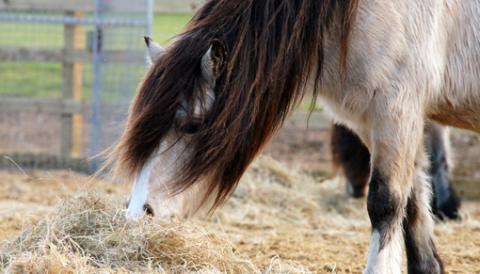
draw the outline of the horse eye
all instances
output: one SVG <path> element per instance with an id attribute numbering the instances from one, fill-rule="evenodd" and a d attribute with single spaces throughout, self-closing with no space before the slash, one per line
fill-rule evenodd
<path id="1" fill-rule="evenodd" d="M 186 134 L 194 134 L 199 131 L 200 125 L 201 124 L 195 123 L 188 123 L 181 128 L 181 132 L 185 133 Z"/>
<path id="2" fill-rule="evenodd" d="M 200 121 L 197 119 L 192 119 L 194 120 L 186 121 L 177 121 L 177 126 L 176 126 L 178 131 L 185 134 L 194 134 L 198 132 L 201 126 L 201 121 Z"/>

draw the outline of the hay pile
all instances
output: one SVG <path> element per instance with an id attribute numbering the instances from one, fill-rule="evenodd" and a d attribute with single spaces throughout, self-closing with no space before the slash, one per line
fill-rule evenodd
<path id="1" fill-rule="evenodd" d="M 130 223 L 125 220 L 123 212 L 116 207 L 118 203 L 93 194 L 83 194 L 65 200 L 54 214 L 23 233 L 19 238 L 5 245 L 2 260 L 4 268 L 10 273 L 103 273 L 139 271 L 153 273 L 208 272 L 249 273 L 255 271 L 251 264 L 233 251 L 229 243 L 199 228 L 178 222 L 157 223 L 148 220 L 138 223 Z"/>
<path id="2" fill-rule="evenodd" d="M 230 213 L 225 210 L 213 217 L 186 221 L 175 220 L 161 221 L 146 218 L 140 222 L 128 222 L 124 217 L 124 196 L 112 190 L 112 185 L 96 193 L 81 192 L 62 200 L 54 209 L 50 208 L 35 214 L 46 215 L 42 220 L 36 220 L 15 239 L 5 243 L 1 249 L 0 257 L 1 269 L 9 273 L 128 273 L 133 272 L 152 273 L 304 273 L 308 270 L 298 263 L 285 261 L 275 256 L 270 257 L 266 264 L 257 265 L 247 256 L 242 254 L 235 249 L 226 233 L 218 230 L 218 224 L 230 217 L 231 221 L 244 219 L 243 212 L 251 216 L 251 210 L 262 211 L 270 211 L 269 218 L 273 218 L 279 209 L 272 210 L 273 204 L 265 204 L 269 199 L 271 203 L 281 203 L 291 201 L 292 209 L 304 211 L 305 208 L 316 208 L 313 202 L 304 200 L 302 196 L 289 197 L 283 186 L 299 179 L 281 169 L 275 161 L 266 160 L 272 164 L 272 170 L 276 175 L 257 166 L 245 177 L 249 183 L 240 188 L 228 206 Z M 262 187 L 256 190 L 255 184 L 261 185 L 260 178 L 265 178 L 265 183 L 272 187 L 278 188 L 276 197 L 261 192 L 266 190 Z M 77 185 L 61 187 L 53 183 L 60 192 L 76 191 L 82 188 Z M 21 199 L 22 191 L 15 191 L 9 185 L 9 190 L 3 193 L 14 193 L 6 199 Z M 301 220 L 301 216 L 291 212 L 280 219 L 286 223 L 294 219 Z M 47 204 L 52 204 L 55 191 L 50 191 L 44 198 Z M 32 195 L 24 203 L 40 202 L 42 196 Z M 236 204 L 248 203 L 251 197 L 251 202 L 247 210 L 238 210 Z M 84 188 L 98 187 L 98 185 L 84 182 Z M 267 220 L 267 214 L 263 214 L 264 220 L 274 225 L 274 219 Z M 39 192 L 38 186 L 31 186 L 30 191 Z M 258 219 L 249 217 L 252 223 Z M 216 230 L 205 229 L 217 226 Z M 27 181 L 36 181 L 30 177 Z"/>
<path id="3" fill-rule="evenodd" d="M 202 217 L 188 221 L 181 220 L 155 221 L 147 218 L 139 223 L 129 223 L 124 218 L 123 210 L 127 187 L 109 185 L 103 182 L 87 183 L 87 179 L 77 175 L 53 174 L 51 178 L 61 177 L 63 187 L 55 186 L 38 179 L 26 179 L 20 175 L 0 174 L 0 183 L 9 177 L 21 191 L 17 199 L 28 204 L 21 216 L 9 215 L 16 230 L 23 227 L 23 233 L 15 237 L 0 234 L 0 238 L 8 239 L 0 248 L 0 266 L 2 271 L 12 273 L 237 273 L 360 273 L 365 262 L 370 230 L 364 200 L 354 200 L 346 197 L 342 183 L 337 180 L 318 181 L 309 176 L 291 170 L 270 158 L 261 157 L 247 173 L 230 201 L 212 217 Z M 478 204 L 467 204 L 464 222 L 439 225 L 436 232 L 442 254 L 450 273 L 480 273 L 480 209 Z M 0 200 L 0 220 L 5 220 L 6 210 L 2 211 L 2 203 L 10 203 L 12 196 L 4 201 Z M 54 190 L 44 196 L 50 198 L 43 204 L 37 195 L 50 189 Z M 68 195 L 57 207 L 52 207 L 53 201 Z M 94 189 L 96 194 L 82 192 L 82 189 Z M 35 191 L 29 200 L 29 190 Z"/>

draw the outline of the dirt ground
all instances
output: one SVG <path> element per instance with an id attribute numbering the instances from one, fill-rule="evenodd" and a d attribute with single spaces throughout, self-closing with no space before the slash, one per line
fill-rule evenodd
<path id="1" fill-rule="evenodd" d="M 345 196 L 342 180 L 323 180 L 295 170 L 268 157 L 261 157 L 242 179 L 240 186 L 228 203 L 211 217 L 196 218 L 188 223 L 230 243 L 238 256 L 246 259 L 255 271 L 266 273 L 360 273 L 365 263 L 370 231 L 364 200 L 354 200 Z M 55 206 L 61 199 L 74 193 L 85 191 L 93 192 L 102 197 L 113 197 L 120 201 L 127 195 L 128 187 L 91 179 L 82 175 L 68 172 L 55 172 L 38 171 L 25 173 L 0 172 L 0 239 L 11 243 L 22 230 L 27 232 L 41 220 L 51 218 L 57 214 Z M 480 273 L 480 203 L 471 201 L 464 203 L 461 222 L 440 223 L 436 225 L 435 236 L 448 273 Z M 0 247 L 0 254 L 8 251 Z"/>

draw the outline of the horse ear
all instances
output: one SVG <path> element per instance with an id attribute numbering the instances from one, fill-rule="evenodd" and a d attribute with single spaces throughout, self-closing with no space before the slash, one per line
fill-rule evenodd
<path id="1" fill-rule="evenodd" d="M 227 56 L 224 44 L 220 41 L 215 39 L 211 43 L 210 47 L 202 58 L 202 71 L 205 78 L 210 81 L 213 81 L 219 78 L 225 69 Z"/>
<path id="2" fill-rule="evenodd" d="M 147 46 L 149 62 L 150 64 L 154 63 L 165 53 L 165 49 L 159 44 L 154 41 L 151 37 L 145 36 L 144 38 L 146 46 Z"/>

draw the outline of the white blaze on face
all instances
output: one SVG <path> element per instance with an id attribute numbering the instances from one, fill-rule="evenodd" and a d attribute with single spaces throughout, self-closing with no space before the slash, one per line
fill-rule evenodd
<path id="1" fill-rule="evenodd" d="M 130 220 L 137 220 L 144 216 L 145 205 L 147 204 L 150 189 L 150 185 L 149 183 L 152 171 L 155 165 L 158 161 L 158 157 L 154 156 L 148 160 L 139 172 L 134 182 L 126 214 L 126 218 Z M 151 38 L 146 35 L 144 38 L 147 49 L 148 54 L 147 59 L 149 66 L 150 66 L 160 58 L 166 50 L 157 43 Z"/>
<path id="2" fill-rule="evenodd" d="M 153 212 L 155 217 L 168 217 L 172 215 L 181 214 L 181 212 L 178 212 L 179 205 L 176 204 L 176 200 L 172 198 L 172 191 L 169 184 L 177 173 L 179 165 L 183 163 L 183 157 L 186 156 L 185 144 L 182 140 L 178 140 L 174 134 L 169 134 L 161 144 L 159 150 L 155 152 L 153 157 L 143 166 L 135 180 L 132 190 L 129 203 L 126 214 L 126 218 L 130 220 L 137 220 L 143 217 L 145 213 L 145 204 L 153 206 Z"/>
<path id="3" fill-rule="evenodd" d="M 148 161 L 141 170 L 137 176 L 132 189 L 131 195 L 126 214 L 126 218 L 130 220 L 136 220 L 144 216 L 144 207 L 147 202 L 148 195 L 149 191 L 149 182 L 150 174 L 154 166 L 156 159 L 154 158 Z"/>

